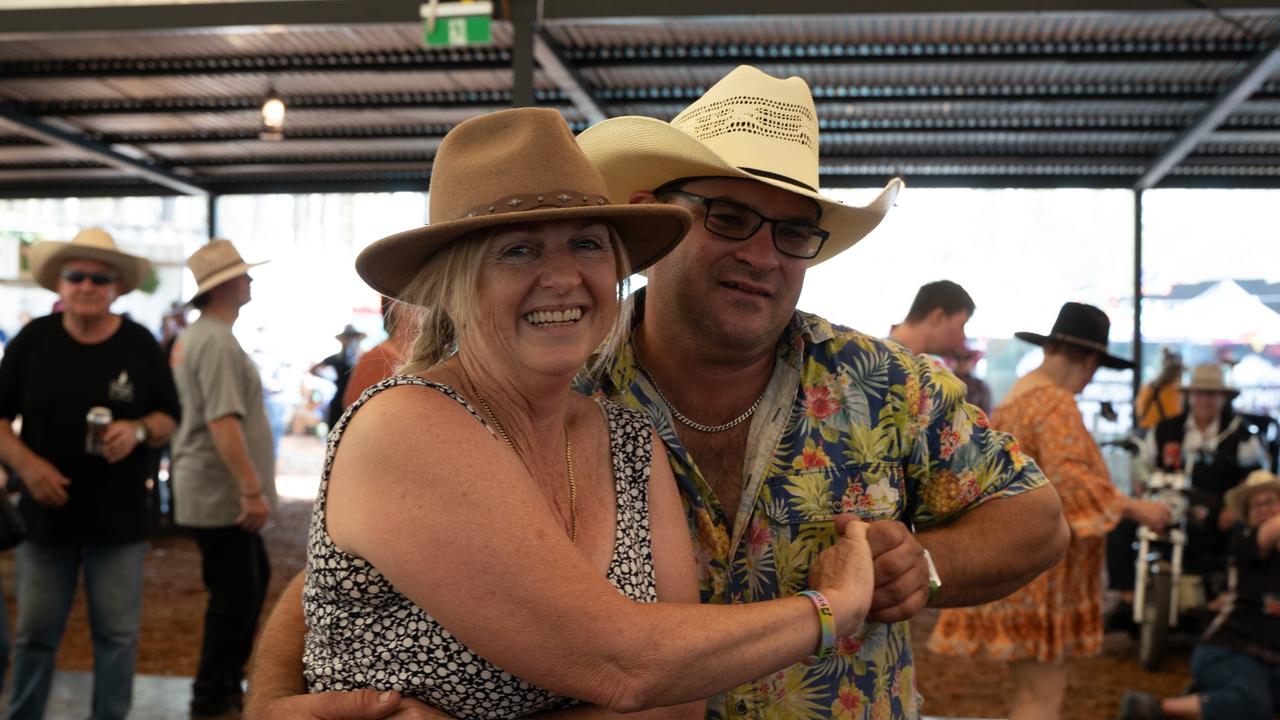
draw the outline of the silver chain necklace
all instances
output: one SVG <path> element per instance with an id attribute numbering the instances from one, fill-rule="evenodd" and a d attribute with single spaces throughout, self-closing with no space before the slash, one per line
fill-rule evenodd
<path id="1" fill-rule="evenodd" d="M 735 418 L 719 425 L 707 425 L 695 422 L 681 413 L 663 392 L 654 378 L 646 368 L 637 362 L 636 367 L 646 378 L 660 397 L 670 410 L 675 419 L 686 426 L 703 433 L 717 433 L 726 431 L 735 427 L 750 418 L 758 409 L 767 391 L 767 387 L 745 412 Z"/>

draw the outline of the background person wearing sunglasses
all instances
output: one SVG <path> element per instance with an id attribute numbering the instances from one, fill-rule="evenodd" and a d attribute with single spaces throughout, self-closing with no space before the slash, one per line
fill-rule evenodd
<path id="1" fill-rule="evenodd" d="M 39 242 L 31 250 L 32 277 L 42 286 L 58 293 L 64 311 L 32 320 L 10 343 L 0 364 L 0 461 L 15 471 L 24 485 L 19 509 L 27 525 L 27 541 L 17 548 L 17 615 L 11 719 L 43 718 L 61 636 L 71 607 L 80 570 L 84 570 L 95 657 L 92 718 L 123 718 L 128 714 L 137 649 L 147 525 L 145 484 L 149 468 L 146 448 L 163 446 L 175 429 L 180 407 L 173 379 L 157 342 L 145 327 L 109 311 L 116 298 L 137 288 L 150 266 L 147 260 L 118 251 L 110 234 L 96 228 L 82 231 L 70 242 Z M 88 451 L 85 415 L 96 406 L 110 409 L 113 419 L 101 437 L 99 454 Z M 21 437 L 15 436 L 11 422 L 21 416 Z"/>

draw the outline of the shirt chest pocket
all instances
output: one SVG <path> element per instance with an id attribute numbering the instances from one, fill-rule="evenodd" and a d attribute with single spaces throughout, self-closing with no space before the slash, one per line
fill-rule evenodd
<path id="1" fill-rule="evenodd" d="M 781 587 L 800 586 L 814 557 L 836 540 L 834 518 L 838 514 L 851 513 L 866 521 L 902 518 L 905 505 L 905 477 L 902 463 L 894 461 L 876 461 L 820 468 L 809 468 L 790 471 L 768 478 L 763 489 L 763 506 L 769 522 L 768 532 L 757 526 L 749 537 L 757 543 L 756 552 L 764 551 L 767 542 Z"/>
<path id="2" fill-rule="evenodd" d="M 769 516 L 775 524 L 786 525 L 814 522 L 830 522 L 835 514 L 852 513 L 867 521 L 901 518 L 905 507 L 905 474 L 903 464 L 897 461 L 874 461 L 821 468 L 809 468 L 791 471 L 766 479 L 765 502 Z"/>

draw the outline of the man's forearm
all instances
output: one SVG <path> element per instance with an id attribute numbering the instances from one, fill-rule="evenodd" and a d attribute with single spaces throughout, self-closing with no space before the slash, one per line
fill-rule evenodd
<path id="1" fill-rule="evenodd" d="M 274 699 L 306 693 L 302 659 L 305 641 L 306 627 L 302 603 L 303 574 L 299 573 L 285 589 L 260 632 L 253 655 L 249 677 L 249 695 L 246 709 L 253 710 Z"/>
<path id="2" fill-rule="evenodd" d="M 20 475 L 24 466 L 29 462 L 32 457 L 37 457 L 13 431 L 10 419 L 0 418 L 0 461 L 15 471 Z"/>
<path id="3" fill-rule="evenodd" d="M 146 445 L 155 449 L 161 447 L 168 443 L 172 435 L 176 430 L 177 424 L 173 417 L 162 411 L 157 410 L 139 419 L 138 422 L 142 423 L 146 430 L 147 436 Z"/>
<path id="4" fill-rule="evenodd" d="M 1070 541 L 1070 533 L 1055 490 L 1047 485 L 1013 497 L 991 500 L 965 514 L 948 526 L 920 532 L 916 539 L 929 550 L 938 568 L 942 586 L 928 604 L 937 607 L 955 607 L 986 603 L 1006 596 L 1061 560 Z"/>
<path id="5" fill-rule="evenodd" d="M 260 479 L 250 459 L 241 421 L 235 415 L 228 415 L 209 422 L 210 433 L 219 456 L 240 486 L 241 493 L 256 494 L 262 491 Z"/>

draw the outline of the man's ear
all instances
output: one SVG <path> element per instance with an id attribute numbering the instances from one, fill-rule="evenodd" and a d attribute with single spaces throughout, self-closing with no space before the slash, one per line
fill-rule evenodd
<path id="1" fill-rule="evenodd" d="M 659 202 L 655 195 L 649 191 L 639 191 L 632 193 L 628 201 L 631 204 L 653 204 Z"/>
<path id="2" fill-rule="evenodd" d="M 946 321 L 948 317 L 944 309 L 940 307 L 937 307 L 930 311 L 925 317 L 924 324 L 928 326 L 936 326 Z"/>

